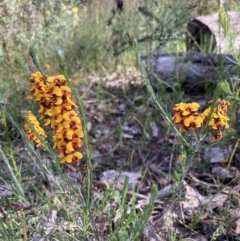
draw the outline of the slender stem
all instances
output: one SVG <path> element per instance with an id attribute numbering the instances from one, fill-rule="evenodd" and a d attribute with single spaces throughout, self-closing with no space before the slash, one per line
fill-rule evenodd
<path id="1" fill-rule="evenodd" d="M 177 134 L 182 140 L 188 148 L 192 151 L 193 151 L 193 148 L 188 142 L 182 135 L 178 129 L 173 123 L 171 118 L 170 118 L 168 114 L 163 107 L 162 103 L 160 103 L 160 101 L 157 97 L 148 78 L 145 70 L 141 61 L 140 55 L 139 54 L 138 45 L 135 39 L 134 44 L 134 49 L 137 59 L 138 66 L 148 90 L 151 95 L 155 105 L 160 111 L 160 112 L 165 119 L 172 127 Z"/>
<path id="2" fill-rule="evenodd" d="M 194 137 L 198 144 L 200 142 L 197 135 L 195 131 L 192 131 Z"/>
<path id="3" fill-rule="evenodd" d="M 230 157 L 228 162 L 227 169 L 230 167 L 232 161 L 235 154 L 240 141 L 239 139 L 238 139 L 235 145 Z"/>
<path id="4" fill-rule="evenodd" d="M 60 66 L 61 71 L 62 69 L 63 74 L 67 80 L 70 87 L 72 91 L 77 103 L 79 107 L 79 110 L 82 116 L 81 117 L 83 124 L 84 140 L 85 154 L 87 167 L 86 172 L 86 183 L 85 196 L 84 194 L 85 200 L 85 209 L 84 207 L 85 213 L 84 218 L 83 218 L 85 226 L 84 233 L 85 238 L 87 234 L 87 230 L 89 226 L 90 221 L 89 220 L 89 212 L 91 204 L 92 196 L 92 166 L 90 154 L 91 152 L 89 137 L 87 129 L 87 120 L 85 112 L 84 107 L 83 101 L 78 92 L 76 88 L 71 81 L 70 82 L 68 76 L 67 72 L 66 67 L 60 55 L 57 54 L 57 58 Z"/>
<path id="5" fill-rule="evenodd" d="M 22 220 L 22 224 L 23 236 L 23 240 L 25 241 L 29 240 L 27 238 L 26 223 L 26 219 L 25 214 L 22 208 L 21 210 Z"/>
<path id="6" fill-rule="evenodd" d="M 5 110 L 5 105 L 3 110 L 4 110 L 1 114 L 1 119 L 3 120 L 5 132 L 6 134 L 7 144 L 8 142 L 8 148 L 10 153 L 9 156 L 10 154 L 11 163 L 13 167 L 16 177 L 19 183 L 20 181 L 21 183 L 21 175 L 17 166 L 14 156 L 13 149 L 7 125 L 7 120 L 6 115 L 8 112 L 6 108 Z"/>

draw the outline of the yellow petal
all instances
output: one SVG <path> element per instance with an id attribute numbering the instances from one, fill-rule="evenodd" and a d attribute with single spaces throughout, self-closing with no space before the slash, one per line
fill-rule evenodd
<path id="1" fill-rule="evenodd" d="M 184 121 L 184 118 L 177 114 L 176 113 L 173 117 L 175 125 L 176 124 L 180 123 L 183 119 Z"/>
<path id="2" fill-rule="evenodd" d="M 63 164 L 66 163 L 72 163 L 73 155 L 74 154 L 70 154 L 66 156 L 61 160 L 60 164 L 61 163 Z"/>
<path id="3" fill-rule="evenodd" d="M 66 133 L 66 137 L 69 141 L 70 140 L 73 138 L 74 130 L 70 129 L 68 129 Z"/>
<path id="4" fill-rule="evenodd" d="M 61 97 L 63 94 L 61 88 L 60 88 L 57 86 L 55 86 L 53 90 L 53 94 L 55 94 L 57 96 Z"/>
<path id="5" fill-rule="evenodd" d="M 72 142 L 71 141 L 67 143 L 66 148 L 66 152 L 67 154 L 73 152 L 74 150 Z"/>
<path id="6" fill-rule="evenodd" d="M 60 97 L 58 97 L 53 101 L 56 106 L 57 104 L 57 106 L 62 104 L 63 102 L 62 98 Z"/>
<path id="7" fill-rule="evenodd" d="M 78 159 L 81 159 L 83 157 L 82 153 L 78 152 L 74 152 L 76 153 L 73 153 L 73 156 Z"/>

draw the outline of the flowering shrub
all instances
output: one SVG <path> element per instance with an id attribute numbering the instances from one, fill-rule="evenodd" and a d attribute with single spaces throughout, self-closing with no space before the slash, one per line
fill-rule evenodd
<path id="1" fill-rule="evenodd" d="M 35 101 L 39 103 L 40 105 L 39 113 L 41 114 L 41 117 L 44 121 L 44 126 L 50 126 L 53 130 L 53 137 L 54 143 L 53 148 L 58 148 L 58 155 L 61 160 L 61 163 L 71 163 L 75 165 L 77 164 L 79 159 L 83 157 L 82 153 L 79 150 L 83 144 L 83 133 L 81 121 L 75 109 L 77 106 L 73 100 L 71 96 L 71 89 L 67 86 L 67 82 L 66 78 L 62 75 L 44 77 L 40 72 L 36 72 L 30 77 L 30 81 L 33 85 L 30 91 L 35 97 Z"/>
<path id="2" fill-rule="evenodd" d="M 227 115 L 227 107 L 230 106 L 230 102 L 222 99 L 218 99 L 214 108 L 209 107 L 201 113 L 196 112 L 199 110 L 200 106 L 197 102 L 187 103 L 183 103 L 183 102 L 176 104 L 173 110 L 175 114 L 173 118 L 175 124 L 179 124 L 182 130 L 188 129 L 192 131 L 196 129 L 201 127 L 202 125 L 207 123 L 211 130 L 213 135 L 216 140 L 220 140 L 222 137 L 222 129 L 224 128 L 229 129 L 228 121 L 229 119 Z M 212 104 L 211 100 L 208 104 Z"/>
<path id="3" fill-rule="evenodd" d="M 40 124 L 37 119 L 32 113 L 31 111 L 28 111 L 27 116 L 28 121 L 29 121 L 35 130 L 42 138 L 46 138 L 47 137 L 44 131 L 41 127 Z M 24 127 L 24 128 L 27 134 L 28 138 L 32 140 L 36 145 L 38 147 L 39 147 L 41 146 L 41 142 L 37 136 L 35 134 L 27 122 L 26 124 L 25 122 Z"/>

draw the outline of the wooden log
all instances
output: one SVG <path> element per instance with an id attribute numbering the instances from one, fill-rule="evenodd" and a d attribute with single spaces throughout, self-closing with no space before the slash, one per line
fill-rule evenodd
<path id="1" fill-rule="evenodd" d="M 240 69 L 232 55 L 209 54 L 195 51 L 197 52 L 180 53 L 162 54 L 142 54 L 141 56 L 143 65 L 151 81 L 155 82 L 159 79 L 166 81 L 170 84 L 176 81 L 181 81 L 185 84 L 200 84 L 201 82 L 223 80 L 228 79 L 235 75 L 239 75 Z"/>
<path id="2" fill-rule="evenodd" d="M 219 53 L 225 53 L 231 51 L 232 47 L 236 49 L 240 49 L 240 12 L 230 12 L 232 11 L 226 13 L 226 17 L 229 21 L 229 27 L 231 35 L 231 47 L 230 45 L 229 36 L 225 36 L 224 30 L 219 20 L 219 14 L 217 13 L 212 14 L 203 16 L 198 16 L 193 19 L 188 23 L 187 30 L 187 35 L 186 44 L 187 50 L 194 50 L 206 52 L 211 52 L 216 51 Z"/>

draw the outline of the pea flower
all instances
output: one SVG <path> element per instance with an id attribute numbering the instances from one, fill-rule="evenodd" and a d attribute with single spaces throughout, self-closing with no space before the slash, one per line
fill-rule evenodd
<path id="1" fill-rule="evenodd" d="M 224 128 L 227 129 L 229 128 L 229 124 L 228 123 L 229 119 L 227 115 L 227 109 L 229 105 L 230 107 L 230 102 L 219 98 L 216 103 L 216 105 L 213 110 L 209 107 L 203 112 L 204 120 L 205 123 L 207 120 L 207 118 L 209 118 L 208 127 L 209 125 L 212 130 L 212 133 L 214 137 L 216 140 L 220 140 L 222 137 L 222 131 Z M 212 104 L 212 101 L 210 101 L 209 104 Z M 210 117 L 210 112 L 212 112 Z"/>
<path id="2" fill-rule="evenodd" d="M 81 120 L 75 110 L 77 106 L 71 96 L 71 89 L 67 85 L 67 80 L 63 75 L 51 76 L 44 78 L 39 71 L 31 76 L 30 81 L 34 84 L 30 91 L 35 95 L 35 100 L 40 104 L 40 108 L 39 112 L 44 120 L 45 121 L 44 126 L 50 126 L 53 130 L 53 139 L 54 143 L 53 148 L 57 148 L 59 150 L 58 155 L 61 160 L 61 163 L 70 163 L 76 165 L 83 156 L 79 150 L 83 144 L 83 137 L 84 137 Z"/>
<path id="3" fill-rule="evenodd" d="M 200 106 L 199 104 L 195 102 L 189 103 L 185 103 L 181 102 L 181 103 L 176 104 L 174 108 L 173 109 L 178 115 L 183 116 L 187 116 L 191 114 L 196 112 L 199 108 Z"/>
<path id="4" fill-rule="evenodd" d="M 193 129 L 198 128 L 202 126 L 203 122 L 203 120 L 200 114 L 196 113 L 197 114 L 191 115 L 189 116 L 184 119 L 183 122 L 184 128 L 186 128 L 190 130 L 195 130 Z"/>
<path id="5" fill-rule="evenodd" d="M 27 114 L 27 118 L 29 122 L 30 122 L 34 129 L 38 134 L 40 136 L 43 138 L 45 138 L 47 137 L 44 131 L 41 127 L 40 124 L 35 116 L 36 115 L 33 115 L 31 111 L 28 111 Z M 30 139 L 35 143 L 37 147 L 40 147 L 42 145 L 41 142 L 29 125 L 30 124 L 26 123 L 24 124 L 24 128 L 27 134 L 28 138 L 29 139 Z"/>
<path id="6" fill-rule="evenodd" d="M 229 105 L 230 107 L 230 102 L 222 99 L 218 99 L 214 108 L 209 107 L 201 113 L 196 112 L 199 110 L 200 106 L 197 102 L 187 103 L 183 102 L 176 104 L 173 110 L 175 114 L 173 118 L 175 124 L 179 124 L 182 130 L 187 129 L 192 131 L 200 127 L 209 120 L 207 125 L 211 128 L 212 134 L 216 140 L 220 140 L 222 137 L 222 131 L 224 128 L 226 129 L 230 128 L 228 123 L 229 119 L 227 115 L 227 109 Z M 208 104 L 212 104 L 211 100 Z"/>
<path id="7" fill-rule="evenodd" d="M 196 128 L 198 128 L 202 126 L 203 120 L 202 116 L 198 113 L 197 112 L 200 106 L 199 104 L 195 102 L 189 103 L 185 103 L 181 102 L 181 103 L 176 104 L 174 108 L 173 109 L 176 113 L 173 117 L 174 122 L 175 124 L 179 124 L 181 129 L 188 129 L 193 131 Z"/>

